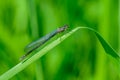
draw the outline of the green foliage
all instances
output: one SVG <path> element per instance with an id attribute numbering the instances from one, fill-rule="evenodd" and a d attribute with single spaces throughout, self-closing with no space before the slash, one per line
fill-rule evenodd
<path id="1" fill-rule="evenodd" d="M 43 80 L 74 80 L 78 79 L 83 80 L 120 80 L 120 65 L 116 62 L 119 58 L 119 55 L 114 51 L 120 52 L 120 27 L 118 19 L 118 11 L 120 14 L 120 7 L 118 10 L 118 1 L 112 0 L 99 0 L 101 1 L 93 0 L 88 1 L 84 0 L 5 0 L 1 0 L 0 3 L 0 73 L 1 77 L 11 70 L 16 68 L 14 66 L 19 63 L 19 64 L 19 66 L 24 66 L 24 68 L 21 67 L 14 72 L 9 73 L 12 78 L 10 80 L 34 80 L 38 79 Z M 34 62 L 36 60 L 30 61 L 36 54 L 31 57 L 22 64 L 19 62 L 19 58 L 24 54 L 24 47 L 29 43 L 49 33 L 53 30 L 59 27 L 65 25 L 63 24 L 68 24 L 70 29 L 78 29 L 77 26 L 88 26 L 87 28 L 85 27 L 76 32 L 71 36 L 65 40 L 62 39 L 57 42 L 63 42 L 52 49 L 47 53 L 50 53 L 45 55 L 41 54 L 41 58 Z M 40 48 L 45 48 L 55 40 L 60 35 L 57 35 Z M 40 54 L 41 50 L 33 52 Z M 90 33 L 95 33 L 96 37 Z M 98 35 L 102 34 L 103 38 Z M 108 46 L 108 42 L 112 47 Z M 109 54 L 110 55 L 106 55 L 105 52 Z M 27 67 L 28 64 L 33 63 Z M 82 30 L 86 28 L 88 30 Z M 25 69 L 25 64 L 27 64 L 26 67 Z M 19 73 L 17 71 L 21 70 Z M 59 34 L 61 35 L 65 33 Z M 47 52 L 47 48 L 45 51 Z M 15 75 L 16 73 L 19 74 Z M 14 75 L 16 76 L 12 77 Z M 52 45 L 53 46 L 56 44 Z M 48 47 L 51 48 L 53 47 Z"/>
<path id="2" fill-rule="evenodd" d="M 78 27 L 74 29 L 68 33 L 64 35 L 56 40 L 52 42 L 41 50 L 35 53 L 35 55 L 34 55 L 28 59 L 24 60 L 8 71 L 1 76 L 0 75 L 0 80 L 8 80 L 9 79 L 22 70 L 28 66 L 32 63 L 34 62 L 44 55 L 50 50 L 52 49 L 59 44 L 65 39 L 75 32 L 79 29 L 88 29 L 95 33 L 97 37 L 101 43 L 106 52 L 107 53 L 111 55 L 111 56 L 117 60 L 119 60 L 120 58 L 118 54 L 109 46 L 111 45 L 107 45 L 109 44 L 104 40 L 100 34 L 93 29 L 85 27 Z"/>

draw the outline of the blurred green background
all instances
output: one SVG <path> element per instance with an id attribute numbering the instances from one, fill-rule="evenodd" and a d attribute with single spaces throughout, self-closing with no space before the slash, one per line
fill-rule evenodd
<path id="1" fill-rule="evenodd" d="M 0 0 L 0 75 L 1 75 L 5 72 L 13 67 L 18 63 L 19 63 L 19 59 L 24 53 L 25 55 L 24 48 L 25 46 L 32 41 L 35 40 L 57 28 L 64 25 L 64 24 L 68 24 L 70 26 L 70 30 L 76 27 L 81 26 L 85 26 L 93 28 L 100 32 L 103 37 L 107 40 L 116 51 L 118 51 L 120 46 L 118 41 L 119 37 L 118 36 L 119 32 L 118 21 L 118 1 L 120 0 Z M 44 56 L 39 60 L 32 64 L 16 75 L 12 78 L 10 79 L 13 80 L 120 80 L 119 71 L 120 71 L 117 63 L 111 56 L 107 55 L 101 45 L 97 39 L 94 34 L 89 31 L 85 30 L 80 30 L 74 34 L 69 38 L 53 49 L 46 55 Z M 59 35 L 55 37 L 59 37 Z"/>

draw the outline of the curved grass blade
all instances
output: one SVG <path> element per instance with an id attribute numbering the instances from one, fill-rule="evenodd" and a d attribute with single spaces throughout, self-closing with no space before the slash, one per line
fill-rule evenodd
<path id="1" fill-rule="evenodd" d="M 95 33 L 95 34 L 102 45 L 103 49 L 104 47 L 105 52 L 112 56 L 113 57 L 118 60 L 120 59 L 120 57 L 114 49 L 104 40 L 100 34 L 101 33 L 99 33 L 95 30 L 91 28 L 87 28 L 86 26 L 86 29 L 88 29 Z"/>
<path id="2" fill-rule="evenodd" d="M 21 71 L 29 65 L 37 60 L 44 55 L 53 48 L 59 44 L 74 33 L 75 32 L 80 29 L 86 29 L 91 31 L 95 33 L 98 39 L 102 45 L 106 52 L 107 53 L 117 60 L 119 60 L 120 58 L 120 57 L 115 51 L 111 46 L 110 48 L 110 46 L 102 37 L 97 31 L 91 28 L 85 27 L 78 27 L 74 29 L 68 33 L 64 35 L 56 40 L 55 40 L 51 43 L 46 46 L 41 50 L 35 53 L 37 54 L 34 55 L 24 62 L 21 62 L 15 66 L 11 69 L 6 72 L 2 75 L 0 76 L 0 80 L 8 80 L 9 79 Z"/>

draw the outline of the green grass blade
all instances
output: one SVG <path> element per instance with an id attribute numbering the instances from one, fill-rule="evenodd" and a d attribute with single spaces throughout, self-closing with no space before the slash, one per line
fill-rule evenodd
<path id="1" fill-rule="evenodd" d="M 102 37 L 98 32 L 91 28 L 85 27 L 78 27 L 74 29 L 68 33 L 59 38 L 46 46 L 41 50 L 39 51 L 34 55 L 24 62 L 21 62 L 15 66 L 11 69 L 6 72 L 2 75 L 0 76 L 0 80 L 7 80 L 14 76 L 15 75 L 19 72 L 21 71 L 29 65 L 37 60 L 44 55 L 53 48 L 59 44 L 72 34 L 78 30 L 81 29 L 86 29 L 91 31 L 95 33 L 98 39 L 102 45 L 106 52 L 107 53 L 113 57 L 118 60 L 120 58 L 118 54 L 116 53 L 112 47 L 110 47 L 110 46 Z"/>
<path id="2" fill-rule="evenodd" d="M 85 27 L 78 27 L 80 28 L 87 29 L 95 33 L 96 36 L 102 45 L 103 49 L 104 47 L 105 52 L 112 56 L 113 57 L 117 60 L 119 61 L 120 57 L 117 53 L 116 51 L 115 53 L 115 51 L 103 38 L 100 34 L 100 33 L 95 30 L 91 28 Z"/>
<path id="3" fill-rule="evenodd" d="M 114 49 L 111 47 L 110 46 L 99 34 L 100 33 L 95 32 L 96 35 L 103 47 L 107 54 L 108 53 L 109 54 L 116 59 L 118 59 L 119 61 L 120 56 L 116 53 Z"/>
<path id="4" fill-rule="evenodd" d="M 0 80 L 8 80 L 9 79 L 22 70 L 32 63 L 37 60 L 44 55 L 50 50 L 56 46 L 60 43 L 65 39 L 68 37 L 78 29 L 75 29 L 70 32 L 64 35 L 51 43 L 45 47 L 41 50 L 37 52 L 37 53 L 27 60 L 25 62 L 21 62 L 15 66 L 11 69 L 7 71 L 7 72 L 0 76 Z"/>
<path id="5" fill-rule="evenodd" d="M 103 49 L 104 47 L 105 52 L 112 56 L 113 57 L 118 60 L 120 59 L 120 57 L 114 49 L 106 42 L 100 34 L 101 33 L 99 33 L 95 30 L 91 28 L 83 27 L 87 29 L 88 29 L 93 32 L 94 32 L 98 39 L 102 45 Z"/>

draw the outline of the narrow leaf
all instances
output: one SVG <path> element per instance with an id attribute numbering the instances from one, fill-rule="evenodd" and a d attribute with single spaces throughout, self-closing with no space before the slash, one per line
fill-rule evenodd
<path id="1" fill-rule="evenodd" d="M 91 31 L 95 33 L 98 39 L 102 45 L 106 52 L 107 53 L 113 57 L 114 58 L 118 60 L 119 58 L 120 60 L 120 57 L 115 51 L 102 37 L 97 31 L 91 28 L 85 27 L 78 27 L 74 29 L 68 33 L 64 35 L 56 40 L 55 40 L 51 43 L 49 44 L 39 51 L 34 54 L 36 55 L 34 55 L 27 60 L 23 62 L 21 62 L 15 66 L 11 69 L 6 72 L 2 75 L 0 76 L 0 80 L 8 80 L 9 79 L 21 71 L 29 65 L 37 60 L 44 55 L 49 51 L 59 44 L 74 33 L 75 32 L 80 29 L 86 29 Z"/>

